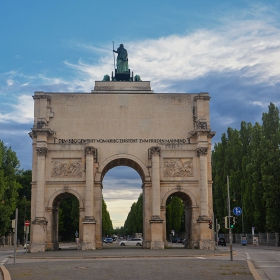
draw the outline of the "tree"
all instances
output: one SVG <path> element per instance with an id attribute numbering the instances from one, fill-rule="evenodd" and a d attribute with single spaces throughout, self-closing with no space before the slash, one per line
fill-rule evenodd
<path id="1" fill-rule="evenodd" d="M 11 217 L 14 212 L 16 208 L 19 189 L 22 187 L 17 181 L 17 175 L 19 171 L 19 160 L 17 159 L 16 152 L 12 151 L 11 147 L 7 148 L 1 140 L 0 142 L 0 201 L 1 199 L 0 208 L 0 236 L 1 236 L 9 232 L 10 228 L 10 224 Z"/>
<path id="2" fill-rule="evenodd" d="M 19 191 L 17 206 L 18 210 L 18 239 L 19 237 L 23 243 L 24 240 L 24 223 L 27 219 L 28 220 L 30 221 L 31 215 L 31 190 L 32 172 L 31 170 L 27 170 L 25 171 L 21 170 L 17 176 L 17 180 L 21 186 L 21 188 Z"/>
<path id="3" fill-rule="evenodd" d="M 167 234 L 170 234 L 171 230 L 174 230 L 176 234 L 180 234 L 180 232 L 184 231 L 184 227 L 182 230 L 182 220 L 184 220 L 184 206 L 183 201 L 179 198 L 175 196 L 170 196 L 167 201 L 166 212 L 166 220 Z"/>
<path id="4" fill-rule="evenodd" d="M 262 163 L 261 168 L 262 181 L 261 182 L 264 189 L 265 208 L 266 222 L 266 226 L 267 230 L 271 231 L 280 232 L 280 225 L 279 221 L 280 211 L 280 180 L 279 176 L 280 172 L 280 126 L 279 111 L 274 104 L 270 103 L 269 108 L 269 112 L 263 114 L 262 118 L 263 124 L 262 128 L 263 136 L 261 143 L 261 147 L 265 156 Z"/>
<path id="5" fill-rule="evenodd" d="M 280 212 L 280 124 L 279 111 L 275 105 L 270 103 L 268 113 L 263 113 L 262 120 L 262 124 L 257 123 L 253 126 L 249 123 L 242 121 L 240 131 L 228 127 L 227 134 L 222 134 L 221 143 L 215 144 L 212 154 L 213 190 L 214 211 L 219 221 L 223 216 L 227 216 L 227 195 L 226 176 L 229 175 L 230 179 L 230 188 L 231 206 L 234 207 L 235 200 L 241 203 L 243 208 L 244 228 L 246 232 L 250 231 L 253 225 L 259 233 L 267 231 L 280 232 L 280 226 L 279 220 Z M 234 230 L 241 232 L 240 222 Z M 236 218 L 240 221 L 240 217 Z"/>
<path id="6" fill-rule="evenodd" d="M 105 236 L 111 236 L 113 232 L 113 225 L 111 220 L 110 215 L 107 209 L 107 206 L 102 196 L 102 235 Z"/>
<path id="7" fill-rule="evenodd" d="M 143 197 L 142 193 L 141 193 L 138 198 L 137 202 L 134 202 L 131 207 L 130 212 L 129 212 L 126 220 L 125 221 L 124 226 L 125 234 L 123 235 L 132 235 L 136 233 L 142 233 L 143 231 Z"/>
<path id="8" fill-rule="evenodd" d="M 61 241 L 71 241 L 75 240 L 75 232 L 79 230 L 79 203 L 78 199 L 74 196 L 69 197 L 62 200 L 59 206 L 59 235 L 61 239 Z"/>

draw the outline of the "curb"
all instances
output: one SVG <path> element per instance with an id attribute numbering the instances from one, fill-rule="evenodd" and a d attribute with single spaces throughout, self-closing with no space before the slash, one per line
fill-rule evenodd
<path id="1" fill-rule="evenodd" d="M 128 258 L 134 258 L 138 259 L 143 258 L 195 258 L 199 257 L 220 256 L 225 256 L 225 254 L 216 254 L 210 255 L 198 254 L 196 255 L 109 255 L 101 256 L 103 255 L 91 256 L 41 256 L 30 256 L 30 254 L 27 258 L 25 255 L 18 255 L 17 258 L 20 259 L 61 259 L 59 260 L 66 259 L 64 260 L 71 259 L 78 259 L 76 260 L 83 259 L 112 259 L 121 258 L 119 259 Z M 13 256 L 10 257 L 13 258 Z"/>
<path id="2" fill-rule="evenodd" d="M 1 265 L 0 266 L 0 272 L 2 275 L 4 280 L 11 280 L 11 277 L 9 272 L 6 268 L 5 266 Z"/>
<path id="3" fill-rule="evenodd" d="M 251 261 L 247 260 L 247 262 L 249 269 L 253 276 L 255 280 L 262 280 L 262 279 L 256 270 Z"/>

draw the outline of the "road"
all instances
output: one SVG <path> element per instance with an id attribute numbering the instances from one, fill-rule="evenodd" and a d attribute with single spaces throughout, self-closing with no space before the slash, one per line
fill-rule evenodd
<path id="1" fill-rule="evenodd" d="M 201 252 L 200 250 L 184 250 L 182 244 L 170 244 L 176 251 L 175 256 L 170 249 L 158 251 L 156 255 L 154 250 L 142 251 L 142 248 L 122 247 L 116 244 L 104 244 L 104 250 L 93 251 L 89 252 L 65 249 L 62 247 L 62 251 L 31 254 L 27 254 L 25 258 L 19 257 L 16 261 L 17 265 L 14 267 L 12 258 L 5 264 L 14 279 L 43 279 L 78 279 L 83 275 L 83 279 L 92 279 L 93 274 L 95 279 L 110 279 L 113 274 L 115 279 L 168 279 L 166 277 L 171 277 L 174 279 L 213 279 L 223 277 L 219 279 L 232 279 L 233 275 L 241 279 L 253 279 L 247 266 L 247 261 L 249 261 L 254 265 L 262 280 L 278 280 L 280 273 L 280 248 L 261 246 L 257 247 L 249 246 L 233 245 L 233 261 L 230 261 L 229 246 L 225 247 L 219 246 L 219 251 L 207 253 L 204 256 L 194 255 Z M 13 250 L 8 251 L 0 251 L 0 260 L 3 261 L 8 256 L 13 255 Z M 175 257 L 176 254 L 182 255 L 185 252 L 190 252 L 188 257 Z M 168 252 L 168 256 L 158 256 L 164 252 Z M 26 252 L 22 249 L 19 249 L 18 254 Z M 70 248 L 75 248 L 75 245 L 71 244 Z M 138 252 L 143 257 L 137 256 Z M 221 255 L 221 251 L 225 253 Z"/>

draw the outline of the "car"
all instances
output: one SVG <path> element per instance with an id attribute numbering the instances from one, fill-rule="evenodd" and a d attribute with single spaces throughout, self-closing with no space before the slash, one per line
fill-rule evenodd
<path id="1" fill-rule="evenodd" d="M 218 239 L 218 245 L 225 246 L 226 246 L 226 242 L 225 238 L 221 238 L 223 237 L 219 238 Z"/>
<path id="2" fill-rule="evenodd" d="M 30 243 L 29 241 L 23 245 L 25 250 L 27 247 L 28 249 L 28 247 Z"/>
<path id="3" fill-rule="evenodd" d="M 113 243 L 113 239 L 111 238 L 105 238 L 104 242 L 107 243 Z"/>
<path id="4" fill-rule="evenodd" d="M 120 241 L 119 245 L 122 246 L 142 246 L 142 240 L 143 242 L 142 238 L 130 238 L 132 239 L 124 240 Z"/>
<path id="5" fill-rule="evenodd" d="M 179 238 L 175 238 L 170 242 L 175 243 L 183 243 L 183 239 Z"/>

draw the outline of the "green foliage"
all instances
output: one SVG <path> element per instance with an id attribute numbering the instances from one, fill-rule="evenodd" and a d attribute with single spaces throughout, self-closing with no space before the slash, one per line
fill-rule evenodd
<path id="1" fill-rule="evenodd" d="M 166 212 L 166 225 L 167 235 L 171 234 L 171 230 L 174 230 L 176 235 L 179 235 L 180 233 L 185 231 L 185 224 L 184 215 L 185 217 L 184 210 L 184 206 L 183 201 L 179 198 L 175 196 L 170 196 L 167 201 Z"/>
<path id="2" fill-rule="evenodd" d="M 0 236 L 7 234 L 10 230 L 11 225 L 10 220 L 15 218 L 12 215 L 16 209 L 18 197 L 18 192 L 21 186 L 17 181 L 17 176 L 19 172 L 19 160 L 18 160 L 15 152 L 11 148 L 7 148 L 1 140 L 0 143 Z"/>
<path id="3" fill-rule="evenodd" d="M 253 127 L 250 123 L 242 121 L 240 131 L 228 127 L 227 134 L 222 134 L 221 143 L 215 144 L 212 154 L 213 189 L 214 211 L 220 223 L 227 214 L 227 182 L 226 178 L 229 174 L 230 182 L 231 209 L 239 205 L 243 208 L 244 232 L 250 232 L 253 225 L 259 233 L 268 231 L 279 232 L 280 228 L 279 218 L 280 214 L 280 184 L 279 180 L 280 168 L 280 124 L 279 111 L 272 102 L 269 106 L 269 112 L 263 114 L 262 120 L 263 124 L 256 123 Z M 235 231 L 242 232 L 242 223 L 241 216 L 238 216 Z"/>
<path id="4" fill-rule="evenodd" d="M 102 236 L 112 236 L 113 232 L 113 227 L 109 212 L 108 212 L 106 203 L 105 202 L 102 196 Z"/>
<path id="5" fill-rule="evenodd" d="M 79 233 L 79 203 L 77 198 L 73 196 L 66 198 L 62 201 L 61 202 L 59 208 L 59 235 L 61 239 L 59 240 L 64 241 L 69 241 L 73 242 L 75 239 L 75 232 L 78 231 Z"/>
<path id="6" fill-rule="evenodd" d="M 137 202 L 132 204 L 131 209 L 124 224 L 124 231 L 123 235 L 132 235 L 136 233 L 143 233 L 143 197 L 142 193 L 141 193 L 138 198 Z"/>

